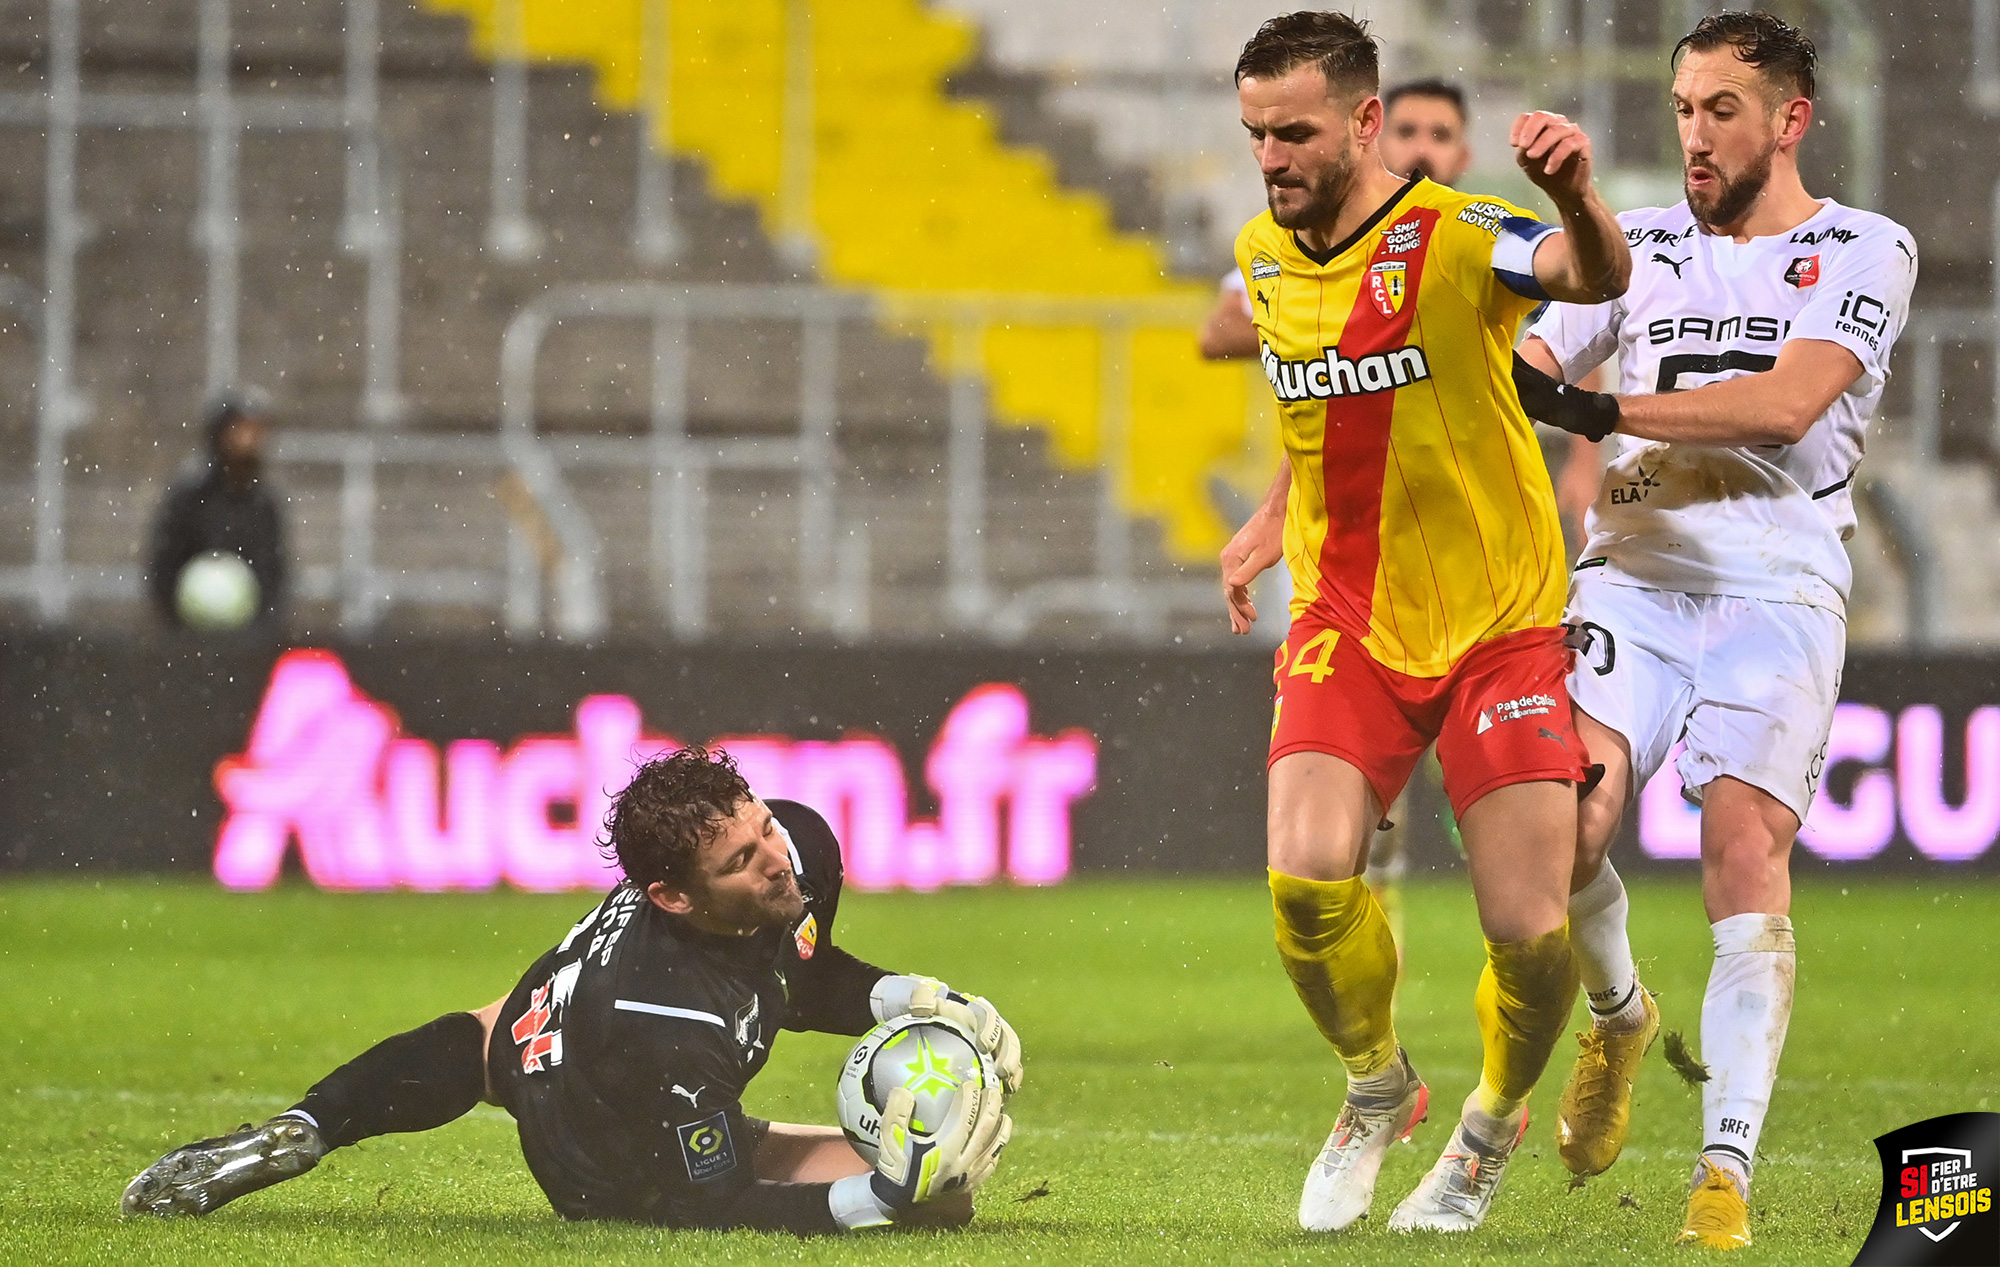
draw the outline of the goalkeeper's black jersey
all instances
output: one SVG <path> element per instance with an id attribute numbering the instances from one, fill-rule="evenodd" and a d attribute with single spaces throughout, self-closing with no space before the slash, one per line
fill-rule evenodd
<path id="1" fill-rule="evenodd" d="M 766 1183 L 753 1178 L 754 1128 L 740 1106 L 741 1093 L 766 1062 L 779 1028 L 861 1034 L 873 1023 L 868 994 L 884 973 L 832 944 L 842 873 L 838 844 L 823 818 L 804 805 L 775 799 L 767 804 L 789 837 L 806 911 L 799 922 L 743 938 L 706 934 L 656 907 L 632 884 L 618 885 L 523 977 L 503 1007 L 487 1054 L 495 1095 L 517 1120 L 525 1159 L 555 1209 L 565 1217 L 631 1219 L 676 1226 L 781 1229 L 802 1233 L 837 1230 L 828 1207 L 827 1184 Z"/>

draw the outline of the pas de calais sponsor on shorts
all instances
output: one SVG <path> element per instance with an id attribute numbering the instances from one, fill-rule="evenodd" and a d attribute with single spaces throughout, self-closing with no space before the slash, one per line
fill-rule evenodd
<path id="1" fill-rule="evenodd" d="M 1431 377 L 1422 349 L 1413 345 L 1351 359 L 1342 356 L 1337 347 L 1324 347 L 1320 357 L 1304 361 L 1282 360 L 1264 343 L 1260 351 L 1264 370 L 1278 399 L 1286 402 L 1390 391 Z"/>
<path id="2" fill-rule="evenodd" d="M 1557 705 L 1555 699 L 1547 694 L 1536 693 L 1498 702 L 1481 710 L 1475 733 L 1483 734 L 1497 724 L 1552 713 Z"/>

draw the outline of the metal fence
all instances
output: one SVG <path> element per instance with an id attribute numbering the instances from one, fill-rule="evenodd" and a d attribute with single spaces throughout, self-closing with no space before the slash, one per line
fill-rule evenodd
<path id="1" fill-rule="evenodd" d="M 1018 641 L 1050 615 L 1074 611 L 1123 618 L 1139 640 L 1161 635 L 1175 612 L 1215 610 L 1217 586 L 1208 579 L 1146 579 L 1134 575 L 1131 522 L 1118 503 L 1126 480 L 1122 462 L 1111 461 L 1100 475 L 1093 572 L 1000 593 L 988 568 L 988 401 L 974 368 L 987 329 L 996 324 L 1092 327 L 1100 333 L 1100 432 L 1106 452 L 1123 452 L 1132 393 L 1130 341 L 1142 326 L 1188 326 L 1197 316 L 1184 301 L 983 294 L 858 293 L 823 287 L 609 283 L 556 287 L 525 305 L 507 327 L 500 359 L 501 417 L 496 436 L 448 436 L 370 431 L 281 435 L 275 457 L 283 463 L 336 465 L 341 469 L 341 567 L 305 577 L 305 593 L 339 598 L 343 626 L 365 630 L 390 602 L 491 604 L 517 636 L 548 626 L 565 637 L 588 640 L 605 632 L 611 615 L 605 591 L 606 548 L 565 474 L 576 469 L 616 469 L 650 490 L 644 551 L 657 618 L 677 637 L 693 639 L 709 634 L 707 513 L 712 480 L 732 472 L 775 472 L 795 476 L 800 518 L 796 541 L 799 606 L 815 628 L 848 638 L 870 633 L 868 522 L 843 505 L 836 434 L 841 322 L 854 319 L 933 322 L 950 333 L 957 350 L 950 388 L 946 466 L 947 525 L 942 551 L 953 623 L 970 635 Z M 384 572 L 374 564 L 373 487 L 379 466 L 421 462 L 510 471 L 528 496 L 534 513 L 512 517 L 506 574 L 462 570 Z M 797 322 L 801 352 L 794 432 L 784 437 L 690 437 L 687 365 L 694 322 L 743 320 Z M 638 320 L 650 325 L 648 435 L 552 436 L 537 432 L 538 354 L 551 331 Z M 554 550 L 547 594 L 534 540 L 536 523 L 545 524 Z"/>
<path id="2" fill-rule="evenodd" d="M 1177 612 L 1213 610 L 1211 579 L 1144 579 L 1133 566 L 1132 527 L 1118 501 L 1126 473 L 1114 460 L 1102 474 L 1093 571 L 1001 593 L 988 566 L 987 394 L 974 369 L 984 329 L 997 321 L 1094 327 L 1099 333 L 1103 451 L 1119 454 L 1130 423 L 1130 334 L 1144 325 L 1191 324 L 1195 314 L 1174 303 L 1025 295 L 859 294 L 818 287 L 694 287 L 609 283 L 559 288 L 529 302 L 512 321 L 502 354 L 500 427 L 491 435 L 450 436 L 408 431 L 399 370 L 402 246 L 398 183 L 378 126 L 379 0 L 346 0 L 340 94 L 239 95 L 233 88 L 230 0 L 198 0 L 196 81 L 192 92 L 84 92 L 80 0 L 49 0 L 45 90 L 0 94 L 0 122 L 42 126 L 46 148 L 43 290 L 0 286 L 0 303 L 20 310 L 38 339 L 32 563 L 0 568 L 0 598 L 30 602 L 43 623 L 63 623 L 75 597 L 137 598 L 140 579 L 129 571 L 74 568 L 65 546 L 71 438 L 92 412 L 74 386 L 77 257 L 85 237 L 76 184 L 78 138 L 87 128 L 196 129 L 204 140 L 195 235 L 206 255 L 206 383 L 219 389 L 237 378 L 240 229 L 237 153 L 246 131 L 337 131 L 346 141 L 343 243 L 367 261 L 363 381 L 351 431 L 280 437 L 279 461 L 339 467 L 340 563 L 303 571 L 301 593 L 338 599 L 343 627 L 369 629 L 391 604 L 490 604 L 517 635 L 544 628 L 585 641 L 607 629 L 606 548 L 567 479 L 579 467 L 625 469 L 650 488 L 646 559 L 658 619 L 678 637 L 699 638 L 711 629 L 705 511 L 713 480 L 739 472 L 789 472 L 798 478 L 800 606 L 815 627 L 853 638 L 869 633 L 869 526 L 845 507 L 839 483 L 834 390 L 842 319 L 913 321 L 950 332 L 949 517 L 942 547 L 952 621 L 969 636 L 1017 640 L 1053 614 L 1082 611 L 1116 618 L 1140 640 L 1163 634 Z M 502 473 L 521 494 L 502 570 L 394 571 L 377 566 L 375 481 L 382 468 L 441 462 Z M 804 353 L 794 435 L 694 442 L 687 434 L 687 324 L 709 314 L 798 321 Z M 652 323 L 650 431 L 644 437 L 549 437 L 536 432 L 534 400 L 540 343 L 553 324 L 638 318 Z M 529 99 L 519 0 L 498 12 L 488 249 L 510 258 L 533 250 L 540 231 L 526 213 L 526 145 Z M 1995 187 L 1995 311 L 1920 311 L 1903 337 L 1913 385 L 1912 439 L 1919 480 L 1938 460 L 1943 421 L 1942 355 L 1951 343 L 1994 345 L 2000 332 L 2000 187 Z M 1911 638 L 1923 643 L 1938 626 L 1941 588 L 1919 514 L 1883 484 L 1868 501 L 1885 520 L 1910 576 Z M 810 192 L 812 101 L 809 0 L 789 0 L 790 66 L 785 112 L 787 189 L 803 200 Z M 643 259 L 669 259 L 680 247 L 668 161 L 639 145 L 633 248 Z M 1871 84 L 1867 23 L 1843 1 L 1833 7 L 1854 20 L 1839 53 L 1846 84 Z M 665 9 L 647 2 L 643 76 L 665 76 Z M 1991 81 L 2000 22 L 1990 0 L 1979 0 L 1978 89 Z M 780 243 L 797 260 L 813 254 L 803 201 L 780 216 Z M 1851 101 L 1850 145 L 1881 144 L 1868 101 Z M 1616 81 L 1622 62 L 1601 48 L 1599 61 L 1579 63 L 1582 84 Z M 2000 356 L 1988 355 L 1993 368 L 1992 450 L 2000 454 Z M 1864 191 L 1880 161 L 1858 150 L 1849 157 Z M 1553 41 L 1552 4 L 1535 5 L 1537 41 Z M 664 92 L 642 94 L 651 125 L 668 106 Z"/>
<path id="3" fill-rule="evenodd" d="M 237 154 L 245 131 L 340 131 L 347 142 L 343 243 L 367 261 L 364 392 L 357 412 L 380 424 L 399 419 L 400 215 L 377 127 L 377 74 L 380 46 L 377 0 L 345 0 L 343 95 L 237 95 L 232 86 L 233 41 L 229 0 L 198 0 L 196 88 L 193 92 L 87 93 L 82 90 L 82 0 L 51 0 L 48 10 L 46 87 L 42 93 L 0 93 L 0 122 L 39 124 L 46 135 L 43 286 L 34 320 L 40 346 L 36 407 L 32 568 L 0 569 L 0 597 L 31 597 L 43 622 L 62 621 L 74 595 L 126 597 L 137 593 L 137 578 L 125 573 L 82 573 L 70 567 L 65 553 L 68 437 L 91 418 L 91 405 L 73 388 L 76 332 L 77 261 L 86 233 L 77 198 L 78 138 L 83 129 L 196 129 L 204 139 L 195 237 L 207 257 L 205 386 L 211 392 L 235 385 L 238 377 L 239 258 L 242 249 Z"/>

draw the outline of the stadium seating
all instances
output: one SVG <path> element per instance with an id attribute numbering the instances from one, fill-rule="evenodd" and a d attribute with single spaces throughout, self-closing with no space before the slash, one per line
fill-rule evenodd
<path id="1" fill-rule="evenodd" d="M 490 434 L 497 411 L 497 358 L 504 325 L 525 300 L 560 282 L 618 280 L 785 282 L 795 278 L 756 216 L 734 200 L 744 175 L 721 170 L 715 197 L 702 155 L 678 163 L 676 211 L 691 245 L 674 266 L 647 266 L 631 249 L 638 122 L 606 100 L 594 68 L 540 64 L 531 75 L 531 211 L 544 231 L 539 256 L 513 264 L 484 249 L 491 125 L 490 73 L 457 19 L 384 4 L 381 124 L 402 179 L 402 431 Z M 71 440 L 67 557 L 83 566 L 134 577 L 149 512 L 197 439 L 204 359 L 205 256 L 193 235 L 201 157 L 199 132 L 85 130 L 79 184 L 91 234 L 80 261 L 78 378 L 90 419 Z M 338 133 L 248 132 L 242 144 L 242 376 L 274 391 L 285 435 L 365 428 L 355 409 L 362 385 L 365 261 L 340 242 L 344 154 Z M 843 322 L 838 436 L 850 516 L 869 521 L 875 628 L 894 637 L 947 628 L 943 570 L 945 388 L 922 341 Z M 989 438 L 987 561 L 1000 589 L 1092 568 L 1098 480 L 1086 462 L 1051 463 L 1044 432 L 999 430 Z M 755 632 L 810 624 L 798 607 L 790 476 L 745 476 L 713 489 L 710 601 L 719 628 Z M 504 566 L 505 488 L 491 473 L 415 467 L 378 475 L 374 550 L 380 571 Z M 797 329 L 776 323 L 698 332 L 689 385 L 695 434 L 767 433 L 790 420 Z M 642 434 L 646 417 L 643 331 L 602 327 L 549 342 L 538 409 L 544 431 Z M 194 9 L 119 0 L 91 10 L 84 31 L 84 91 L 190 92 L 195 84 Z M 316 0 L 275 13 L 236 6 L 236 92 L 339 95 L 342 15 L 338 0 Z M 28 558 L 37 345 L 26 321 L 0 328 L 0 378 L 19 405 L 0 422 L 8 496 L 0 499 L 0 564 Z M 623 628 L 658 627 L 641 548 L 645 492 L 629 479 L 580 473 L 572 479 L 607 542 L 614 623 Z M 41 129 L 0 122 L 0 163 L 18 178 L 0 183 L 0 265 L 32 297 L 42 269 Z M 322 591 L 342 560 L 336 468 L 287 464 L 277 474 L 294 501 L 295 554 Z M 8 0 L 0 43 L 17 64 L 40 66 L 45 4 Z M 1097 205 L 1043 183 L 1064 221 L 1117 247 L 1135 277 L 1146 248 L 1110 237 Z M 953 125 L 1017 169 L 1036 168 L 1033 156 L 1000 154 L 976 113 L 957 106 Z M 78 618 L 131 623 L 137 608 L 127 600 L 80 604 Z M 424 623 L 480 627 L 493 619 L 491 607 L 467 607 L 458 618 L 431 610 Z M 1138 567 L 1170 567 L 1143 528 L 1136 534 Z M 327 629 L 335 608 L 324 600 L 301 607 L 309 626 Z M 416 618 L 392 607 L 390 629 Z"/>
<path id="2" fill-rule="evenodd" d="M 973 53 L 974 31 L 911 0 L 869 0 L 865 3 L 811 6 L 813 147 L 811 215 L 826 280 L 917 294 L 968 291 L 1180 298 L 1197 311 L 1212 287 L 1171 281 L 1156 245 L 1115 229 L 1103 199 L 1061 187 L 1045 155 L 1000 145 L 991 116 L 947 94 L 945 80 Z M 1204 563 L 1226 534 L 1207 490 L 1208 470 L 1243 444 L 1244 375 L 1200 363 L 1184 322 L 1141 328 L 1134 341 L 1132 423 L 1119 454 L 1097 433 L 1098 339 L 1081 326 L 997 327 L 986 334 L 981 359 L 998 413 L 1009 421 L 1048 426 L 1056 455 L 1070 468 L 1130 465 L 1120 498 L 1133 512 L 1159 516 L 1175 556 Z M 707 163 L 719 192 L 753 201 L 773 229 L 786 222 L 786 178 L 780 125 L 786 111 L 786 0 L 675 0 L 671 13 L 670 142 Z M 614 108 L 639 105 L 640 25 L 632 0 L 526 0 L 523 42 L 535 58 L 582 58 L 597 69 L 603 101 Z M 431 0 L 438 7 L 472 16 L 482 52 L 494 50 L 496 0 Z M 951 332 L 919 321 L 941 353 Z"/>
<path id="3" fill-rule="evenodd" d="M 905 0 L 814 6 L 817 259 L 807 278 L 913 297 L 898 328 L 844 323 L 839 435 L 846 514 L 870 524 L 875 625 L 895 635 L 949 628 L 942 562 L 947 349 L 921 312 L 922 297 L 972 288 L 1202 300 L 1207 283 L 1168 281 L 1158 247 L 1127 230 L 1172 230 L 1179 210 L 1161 158 L 1132 127 L 1136 86 L 1188 56 L 1150 19 L 1143 40 L 1117 35 L 1138 0 L 1110 0 L 1079 25 L 1057 0 L 957 0 L 935 11 Z M 609 279 L 788 281 L 798 272 L 778 251 L 784 1 L 673 3 L 671 125 L 680 221 L 693 246 L 673 267 L 650 266 L 630 249 L 638 94 L 636 3 L 529 4 L 531 209 L 545 233 L 538 258 L 511 263 L 484 249 L 490 128 L 490 0 L 436 0 L 474 18 L 473 27 L 402 0 L 384 0 L 383 129 L 403 184 L 403 430 L 490 433 L 500 333 L 523 302 L 554 284 Z M 205 256 L 194 235 L 203 142 L 195 129 L 114 132 L 93 126 L 83 136 L 78 378 L 90 415 L 69 446 L 68 558 L 131 578 L 149 510 L 195 440 L 205 346 Z M 338 133 L 249 131 L 242 142 L 242 377 L 274 389 L 287 432 L 353 430 L 364 372 L 365 261 L 341 242 L 342 150 Z M 1098 385 L 1091 331 L 1014 328 L 990 334 L 977 360 L 1000 416 L 1026 425 L 989 441 L 987 557 L 1001 589 L 1091 569 L 1102 442 L 1093 432 Z M 1991 234 L 1981 232 L 1998 169 L 1964 94 L 1965 16 L 1953 10 L 1883 46 L 1887 210 L 1913 226 L 1926 254 L 1920 301 L 1948 314 L 1986 307 Z M 1268 438 L 1246 435 L 1242 376 L 1193 364 L 1182 328 L 1160 326 L 1139 339 L 1132 476 L 1117 489 L 1136 515 L 1139 572 L 1173 576 L 1173 558 L 1203 566 L 1222 527 L 1210 491 L 1215 473 L 1251 486 Z M 1992 535 L 1990 346 L 1970 323 L 1971 340 L 1945 344 L 1940 439 L 1951 498 L 1929 498 L 1927 468 L 1903 466 L 1912 378 L 1903 348 L 1869 471 L 1903 488 L 1949 566 L 1947 638 L 2000 628 L 2000 591 L 1977 561 Z M 41 127 L 17 109 L 0 126 L 0 388 L 15 405 L 0 416 L 0 568 L 28 559 L 43 225 Z M 494 475 L 414 467 L 378 477 L 377 565 L 386 573 L 429 566 L 500 568 L 508 519 Z M 712 604 L 721 626 L 776 630 L 799 624 L 787 478 L 743 476 L 716 490 Z M 194 87 L 196 1 L 105 0 L 85 9 L 85 91 L 188 92 Z M 555 434 L 639 434 L 645 426 L 640 332 L 603 327 L 550 341 L 540 423 Z M 796 360 L 796 332 L 775 323 L 700 334 L 692 369 L 695 433 L 766 433 L 785 424 L 794 392 L 766 370 Z M 340 95 L 340 0 L 303 0 L 283 7 L 233 5 L 238 93 Z M 574 481 L 608 542 L 614 618 L 624 628 L 658 624 L 641 555 L 628 541 L 644 502 L 629 480 L 577 474 Z M 300 555 L 323 592 L 341 557 L 336 470 L 288 464 Z M 21 101 L 43 89 L 47 0 L 0 0 L 0 39 Z M 1195 60 L 1219 65 L 1249 11 L 1230 4 L 1194 15 Z M 1861 593 L 1895 591 L 1875 527 L 1856 543 Z M 1418 16 L 1388 21 L 1391 61 L 1439 43 Z M 1857 612 L 1855 637 L 1892 636 L 1902 623 Z M 132 620 L 131 603 L 83 604 L 84 619 Z M 1076 145 L 1075 116 L 1095 121 L 1104 149 Z M 1831 102 L 1829 138 L 1838 141 L 1845 98 Z M 302 612 L 322 626 L 334 609 L 314 601 Z M 1838 189 L 1838 162 L 1812 178 Z M 0 619 L 25 615 L 16 593 Z"/>

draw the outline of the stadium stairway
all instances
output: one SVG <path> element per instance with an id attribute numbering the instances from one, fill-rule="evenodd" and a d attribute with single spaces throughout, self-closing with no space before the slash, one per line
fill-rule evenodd
<path id="1" fill-rule="evenodd" d="M 812 143 L 809 214 L 821 277 L 832 283 L 927 295 L 976 292 L 1173 299 L 1197 313 L 1213 286 L 1172 280 L 1155 243 L 1118 231 L 1103 197 L 1063 187 L 1047 155 L 1004 145 L 993 115 L 948 91 L 953 71 L 976 64 L 974 28 L 913 0 L 853 0 L 810 7 Z M 1167 548 L 1178 559 L 1204 567 L 1227 534 L 1208 489 L 1213 469 L 1237 455 L 1245 440 L 1245 375 L 1199 362 L 1185 321 L 1139 325 L 1132 348 L 1131 426 L 1123 437 L 1098 435 L 1098 337 L 1090 328 L 1015 322 L 988 328 L 978 353 L 995 411 L 1006 421 L 1047 429 L 1055 457 L 1071 471 L 1112 466 L 1125 510 L 1159 519 Z M 788 222 L 787 171 L 779 123 L 785 117 L 787 0 L 677 0 L 668 6 L 671 71 L 646 90 L 665 93 L 669 126 L 661 142 L 706 162 L 718 192 L 750 201 L 774 230 Z M 524 51 L 534 58 L 580 59 L 597 68 L 600 97 L 615 109 L 641 104 L 639 6 L 632 0 L 520 0 Z M 495 49 L 498 0 L 427 0 L 437 8 L 469 15 L 482 53 Z M 942 356 L 953 333 L 921 317 L 921 303 L 904 314 Z"/>
<path id="2" fill-rule="evenodd" d="M 793 282 L 752 207 L 709 184 L 710 167 L 699 154 L 676 162 L 676 214 L 691 243 L 675 266 L 647 266 L 631 249 L 639 125 L 631 112 L 605 109 L 601 67 L 540 64 L 531 73 L 531 211 L 545 234 L 537 257 L 511 264 L 484 250 L 491 140 L 490 73 L 458 19 L 385 3 L 380 107 L 386 148 L 402 175 L 402 428 L 421 432 L 490 433 L 497 410 L 497 358 L 503 328 L 525 300 L 560 282 L 618 280 Z M 89 237 L 79 263 L 78 385 L 92 412 L 71 443 L 67 557 L 83 566 L 136 572 L 148 518 L 174 472 L 197 445 L 204 362 L 205 257 L 194 237 L 201 138 L 197 131 L 90 131 L 83 135 L 78 185 Z M 250 132 L 241 145 L 241 377 L 271 389 L 286 433 L 360 429 L 365 263 L 340 244 L 344 152 L 338 134 Z M 949 628 L 942 563 L 946 391 L 923 341 L 843 321 L 837 433 L 848 512 L 869 521 L 874 628 L 889 637 L 918 637 Z M 996 428 L 987 445 L 989 575 L 1000 590 L 1091 569 L 1099 477 L 1088 463 L 1052 461 L 1050 432 Z M 801 626 L 790 477 L 736 478 L 712 491 L 710 605 L 719 632 L 755 634 Z M 502 567 L 508 518 L 503 485 L 488 473 L 386 468 L 377 480 L 377 568 Z M 698 326 L 689 397 L 695 434 L 766 434 L 790 425 L 797 332 L 789 323 Z M 539 421 L 544 431 L 641 434 L 646 426 L 645 332 L 599 325 L 551 338 L 542 359 Z M 111 0 L 86 11 L 84 92 L 193 91 L 196 4 Z M 335 0 L 233 7 L 236 93 L 340 94 L 341 5 Z M 29 326 L 0 323 L 0 384 L 17 404 L 0 419 L 0 563 L 28 558 L 37 347 Z M 30 297 L 41 290 L 43 141 L 39 124 L 6 122 L 0 136 L 0 277 Z M 628 630 L 658 627 L 642 550 L 645 492 L 621 477 L 572 476 L 607 549 L 614 625 Z M 340 562 L 336 468 L 288 465 L 278 475 L 291 499 L 295 559 L 324 573 Z M 45 4 L 0 0 L 0 51 L 17 69 L 11 91 L 39 92 L 45 73 Z M 490 607 L 424 612 L 425 627 L 486 628 Z M 79 619 L 131 624 L 143 619 L 133 603 L 82 604 Z M 1142 567 L 1172 569 L 1142 524 L 1135 549 Z M 325 600 L 299 608 L 309 630 L 330 632 L 335 609 Z M 407 628 L 417 616 L 391 608 L 385 629 Z M 0 619 L 23 620 L 27 609 L 10 603 Z"/>

